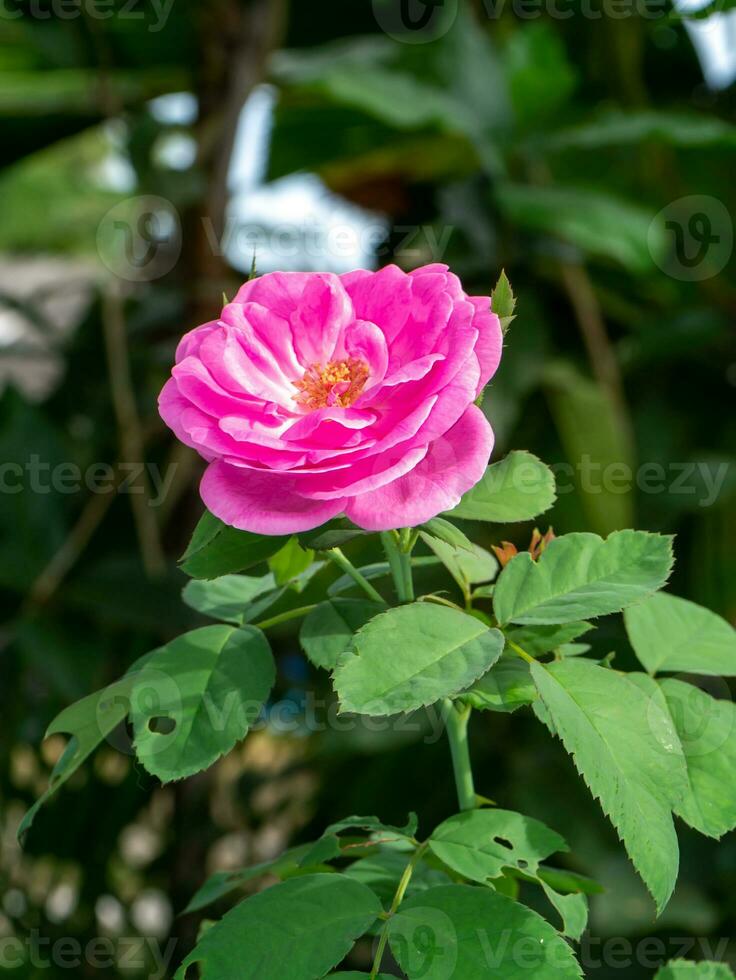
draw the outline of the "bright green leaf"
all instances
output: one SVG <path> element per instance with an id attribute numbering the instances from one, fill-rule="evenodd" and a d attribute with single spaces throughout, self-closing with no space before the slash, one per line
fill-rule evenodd
<path id="1" fill-rule="evenodd" d="M 354 633 L 374 617 L 386 609 L 385 605 L 368 600 L 336 597 L 319 604 L 304 620 L 300 633 L 300 642 L 307 656 L 314 665 L 332 671 L 337 663 L 340 655 L 350 650 Z"/>
<path id="2" fill-rule="evenodd" d="M 661 911 L 669 900 L 677 877 L 679 853 L 671 812 L 683 797 L 688 784 L 684 756 L 670 719 L 634 684 L 618 673 L 574 658 L 543 666 L 537 662 L 530 667 L 545 709 L 540 716 L 573 757 L 577 769 L 615 827 L 632 861 Z"/>
<path id="3" fill-rule="evenodd" d="M 514 312 L 516 305 L 516 300 L 506 273 L 502 270 L 497 283 L 492 292 L 491 297 L 491 309 L 499 318 L 502 331 L 505 334 L 510 326 L 511 322 L 515 319 Z"/>
<path id="4" fill-rule="evenodd" d="M 459 518 L 504 523 L 509 523 L 529 520 L 548 510 L 556 500 L 555 478 L 551 470 L 535 456 L 525 451 L 512 451 L 502 460 L 489 466 L 481 480 L 464 495 L 460 503 L 449 514 Z"/>
<path id="5" fill-rule="evenodd" d="M 468 592 L 472 584 L 486 582 L 495 577 L 498 570 L 498 563 L 495 557 L 489 552 L 474 543 L 469 551 L 464 547 L 455 547 L 435 537 L 420 531 L 420 536 L 437 557 L 445 566 L 458 584 L 463 592 Z"/>
<path id="6" fill-rule="evenodd" d="M 257 577 L 234 575 L 226 575 L 210 580 L 194 579 L 187 583 L 182 593 L 183 601 L 192 608 L 211 618 L 239 625 L 245 621 L 246 608 L 257 598 L 275 589 L 276 583 L 273 574 Z"/>
<path id="7" fill-rule="evenodd" d="M 336 668 L 334 678 L 342 710 L 375 715 L 382 715 L 414 710 L 465 688 L 488 669 L 501 655 L 504 641 L 501 632 L 486 627 L 475 618 L 447 607 L 425 603 L 415 603 L 392 609 L 376 617 L 355 635 L 354 652 L 343 657 Z"/>
<path id="8" fill-rule="evenodd" d="M 435 517 L 421 526 L 421 530 L 425 532 L 429 535 L 442 541 L 453 548 L 473 552 L 473 544 L 462 531 L 449 521 L 439 517 Z"/>
<path id="9" fill-rule="evenodd" d="M 519 869 L 530 875 L 535 875 L 540 862 L 555 852 L 569 850 L 564 839 L 541 822 L 512 811 L 497 809 L 477 809 L 456 814 L 438 826 L 429 838 L 429 848 L 448 866 L 470 880 L 485 884 L 502 874 L 505 868 Z"/>
<path id="10" fill-rule="evenodd" d="M 705 835 L 718 838 L 736 827 L 736 706 L 728 699 L 716 699 L 693 685 L 669 678 L 658 682 L 643 674 L 629 674 L 629 678 L 634 682 L 652 699 L 659 709 L 666 711 L 677 733 L 686 761 L 688 776 L 688 787 L 683 799 L 675 808 L 675 813 L 688 824 Z"/>
<path id="11" fill-rule="evenodd" d="M 136 676 L 131 695 L 131 714 L 136 752 L 144 767 L 164 782 L 184 778 L 209 766 L 241 740 L 258 717 L 275 679 L 275 664 L 263 632 L 249 625 L 238 629 L 218 625 L 188 632 L 153 653 Z"/>
<path id="12" fill-rule="evenodd" d="M 569 534 L 552 540 L 536 563 L 528 552 L 522 552 L 511 560 L 499 577 L 494 594 L 494 610 L 499 623 L 515 623 L 525 625 L 540 625 L 573 622 L 616 612 L 662 587 L 669 576 L 673 562 L 671 537 L 639 531 L 626 530 L 614 532 L 605 540 L 593 534 L 582 532 Z"/>
<path id="13" fill-rule="evenodd" d="M 389 923 L 389 942 L 397 961 L 410 980 L 486 980 L 491 977 L 507 980 L 529 980 L 530 976 L 550 980 L 570 980 L 583 976 L 571 949 L 548 922 L 531 910 L 494 890 L 466 885 L 449 885 L 429 889 L 406 900 Z"/>
<path id="14" fill-rule="evenodd" d="M 268 559 L 269 566 L 275 577 L 277 585 L 284 585 L 296 578 L 308 569 L 314 560 L 314 552 L 310 549 L 301 548 L 298 538 L 293 535 L 281 549 Z"/>
<path id="15" fill-rule="evenodd" d="M 658 593 L 626 610 L 624 615 L 627 632 L 637 657 L 651 675 L 661 671 L 678 671 L 720 676 L 736 676 L 736 630 L 725 620 L 713 612 L 688 600 L 665 593 Z"/>
<path id="16" fill-rule="evenodd" d="M 243 901 L 205 932 L 199 943 L 184 961 L 176 975 L 177 980 L 184 980 L 188 966 L 199 963 L 202 980 L 261 980 L 265 977 L 319 978 L 340 963 L 360 936 L 372 925 L 381 910 L 380 901 L 366 886 L 343 875 L 315 874 L 292 878 Z"/>

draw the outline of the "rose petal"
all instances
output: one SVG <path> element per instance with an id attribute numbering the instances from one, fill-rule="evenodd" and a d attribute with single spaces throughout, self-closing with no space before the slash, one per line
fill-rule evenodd
<path id="1" fill-rule="evenodd" d="M 227 524 L 242 530 L 269 535 L 289 534 L 317 527 L 339 514 L 344 508 L 344 500 L 340 499 L 325 501 L 311 500 L 301 497 L 294 489 L 294 479 L 284 473 L 244 471 L 217 459 L 207 468 L 200 485 L 200 492 L 207 509 Z"/>
<path id="2" fill-rule="evenodd" d="M 493 444 L 493 432 L 481 410 L 472 404 L 451 430 L 431 444 L 425 458 L 413 469 L 400 478 L 377 489 L 351 498 L 345 508 L 346 516 L 365 530 L 378 531 L 407 526 L 416 526 L 457 505 L 462 495 L 480 480 L 488 463 Z"/>

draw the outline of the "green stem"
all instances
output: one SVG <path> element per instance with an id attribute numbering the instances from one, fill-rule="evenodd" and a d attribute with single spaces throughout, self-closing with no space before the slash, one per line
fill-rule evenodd
<path id="1" fill-rule="evenodd" d="M 277 615 L 269 619 L 263 620 L 254 624 L 257 628 L 264 630 L 299 617 L 306 616 L 316 608 L 316 604 L 312 604 L 307 606 L 296 608 Z"/>
<path id="2" fill-rule="evenodd" d="M 520 646 L 506 637 L 506 644 L 520 657 L 531 664 L 536 663 L 535 658 L 530 655 Z"/>
<path id="3" fill-rule="evenodd" d="M 363 589 L 370 598 L 382 604 L 386 603 L 380 594 L 352 563 L 348 559 L 339 548 L 333 548 L 326 551 L 327 555 Z"/>
<path id="4" fill-rule="evenodd" d="M 476 797 L 470 758 L 467 732 L 470 715 L 472 710 L 470 706 L 456 707 L 450 699 L 445 699 L 443 703 L 445 714 L 445 722 L 451 753 L 459 806 L 461 810 L 470 810 L 476 806 Z"/>
<path id="5" fill-rule="evenodd" d="M 398 597 L 400 602 L 414 602 L 414 592 L 411 562 L 411 539 L 402 533 L 392 532 L 381 532 L 381 538 L 388 561 L 390 566 Z M 408 550 L 404 550 L 399 543 L 403 541 Z"/>
<path id="6" fill-rule="evenodd" d="M 370 980 L 375 980 L 380 969 L 388 939 L 390 920 L 396 913 L 404 897 L 414 871 L 427 846 L 425 842 L 418 847 L 404 871 L 400 880 L 384 925 L 380 936 L 370 975 Z"/>

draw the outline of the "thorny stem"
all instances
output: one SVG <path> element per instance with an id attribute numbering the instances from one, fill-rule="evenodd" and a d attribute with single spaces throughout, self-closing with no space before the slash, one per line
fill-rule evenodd
<path id="1" fill-rule="evenodd" d="M 390 921 L 397 911 L 404 897 L 414 871 L 421 858 L 426 847 L 426 842 L 418 847 L 404 871 L 400 880 L 384 925 L 380 937 L 370 975 L 370 980 L 375 980 L 379 971 L 388 939 Z"/>
<path id="2" fill-rule="evenodd" d="M 370 598 L 382 604 L 386 603 L 380 594 L 343 553 L 340 548 L 333 548 L 326 551 L 327 555 L 363 589 Z"/>

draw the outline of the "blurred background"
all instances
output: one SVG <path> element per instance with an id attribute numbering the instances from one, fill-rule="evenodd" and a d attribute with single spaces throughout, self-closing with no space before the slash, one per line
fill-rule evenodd
<path id="1" fill-rule="evenodd" d="M 3 0 L 0 10 L 0 490 L 0 608 L 0 974 L 16 977 L 158 977 L 169 976 L 196 936 L 201 916 L 179 914 L 209 873 L 267 859 L 348 813 L 374 813 L 395 823 L 416 807 L 425 832 L 455 809 L 448 751 L 431 717 L 383 729 L 332 725 L 326 680 L 307 665 L 288 626 L 276 638 L 281 676 L 266 718 L 240 747 L 205 774 L 162 789 L 134 761 L 124 732 L 117 733 L 38 816 L 22 851 L 14 840 L 20 817 L 45 787 L 64 740 L 42 736 L 58 710 L 119 676 L 140 654 L 203 620 L 180 600 L 185 578 L 175 565 L 203 508 L 196 492 L 201 463 L 173 440 L 158 418 L 155 404 L 181 333 L 216 314 L 252 269 L 345 270 L 446 262 L 472 292 L 487 295 L 504 266 L 519 299 L 502 366 L 483 404 L 497 432 L 497 454 L 528 448 L 556 468 L 561 497 L 541 529 L 609 531 L 626 525 L 678 534 L 674 591 L 736 619 L 736 365 L 734 280 L 736 12 L 683 0 L 676 9 L 661 0 L 324 0 L 311 4 L 272 0 Z M 478 713 L 471 730 L 479 793 L 548 822 L 572 843 L 568 866 L 603 882 L 582 952 L 586 976 L 644 978 L 674 955 L 736 960 L 736 841 L 710 842 L 681 826 L 682 876 L 675 897 L 661 920 L 566 756 L 533 718 Z M 618 622 L 602 622 L 595 651 L 634 663 Z M 506 537 L 526 548 L 532 527 L 485 527 L 473 530 L 486 547 Z M 69 938 L 98 952 L 76 959 Z"/>

